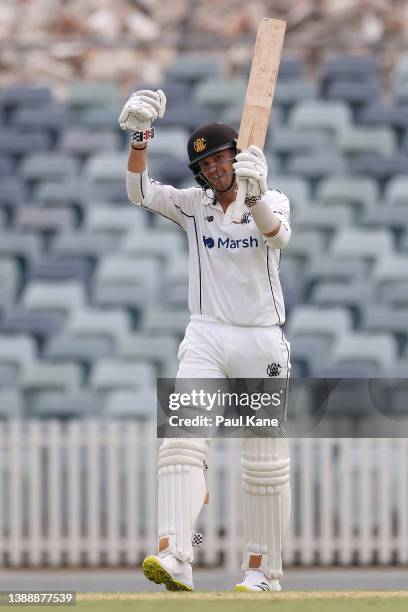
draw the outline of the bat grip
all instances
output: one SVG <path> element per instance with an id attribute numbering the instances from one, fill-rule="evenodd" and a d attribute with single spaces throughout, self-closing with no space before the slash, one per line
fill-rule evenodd
<path id="1" fill-rule="evenodd" d="M 232 221 L 235 223 L 240 223 L 243 215 L 246 211 L 245 200 L 247 189 L 248 181 L 245 179 L 238 179 L 238 187 L 236 200 L 232 216 Z"/>

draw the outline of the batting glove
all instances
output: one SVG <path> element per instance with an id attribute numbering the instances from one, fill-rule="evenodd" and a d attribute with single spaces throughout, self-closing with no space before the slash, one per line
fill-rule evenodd
<path id="1" fill-rule="evenodd" d="M 249 148 L 242 151 L 236 155 L 236 161 L 233 165 L 236 176 L 240 179 L 247 181 L 247 196 L 245 202 L 248 206 L 255 204 L 264 194 L 267 190 L 267 174 L 268 170 L 265 157 L 261 149 L 251 144 Z"/>
<path id="2" fill-rule="evenodd" d="M 118 120 L 122 130 L 131 130 L 131 144 L 138 145 L 146 143 L 154 136 L 154 128 L 151 127 L 152 122 L 159 117 L 162 118 L 164 114 L 166 105 L 166 96 L 162 90 L 153 91 L 149 90 L 140 90 L 133 93 L 126 102 Z"/>

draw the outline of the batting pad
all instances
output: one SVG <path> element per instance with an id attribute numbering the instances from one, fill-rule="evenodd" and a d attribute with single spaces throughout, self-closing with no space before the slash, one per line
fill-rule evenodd
<path id="1" fill-rule="evenodd" d="M 168 538 L 169 544 L 166 550 L 173 553 L 179 560 L 191 562 L 193 558 L 193 552 L 192 543 L 195 524 L 206 497 L 206 487 L 204 473 L 206 462 L 208 446 L 204 439 L 167 439 L 161 446 L 159 451 L 158 472 L 158 516 L 159 538 Z"/>
<path id="2" fill-rule="evenodd" d="M 244 532 L 246 544 L 242 568 L 243 572 L 251 568 L 261 570 L 269 580 L 279 580 L 282 575 L 282 566 L 281 551 L 283 538 L 289 522 L 291 501 L 289 479 L 290 462 L 288 445 L 286 439 L 262 438 L 252 438 L 242 440 L 242 461 L 244 516 Z"/>

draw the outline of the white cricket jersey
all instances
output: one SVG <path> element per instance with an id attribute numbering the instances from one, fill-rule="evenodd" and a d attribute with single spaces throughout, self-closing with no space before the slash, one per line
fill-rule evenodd
<path id="1" fill-rule="evenodd" d="M 189 245 L 189 307 L 191 314 L 240 326 L 263 326 L 282 325 L 285 320 L 285 309 L 279 276 L 280 250 L 272 246 L 275 237 L 267 238 L 260 232 L 248 210 L 241 224 L 232 223 L 232 205 L 224 213 L 220 204 L 199 188 L 178 189 L 151 181 L 147 195 L 141 203 L 135 200 L 135 194 L 141 191 L 141 175 L 127 171 L 127 187 L 129 198 L 132 202 L 168 218 L 175 222 L 186 231 Z M 268 191 L 263 197 L 270 201 L 274 211 L 279 217 L 289 240 L 290 232 L 290 215 L 288 198 L 278 191 Z"/>

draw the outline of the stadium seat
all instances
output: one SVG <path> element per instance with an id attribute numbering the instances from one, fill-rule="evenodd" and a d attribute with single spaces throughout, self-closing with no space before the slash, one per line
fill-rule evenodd
<path id="1" fill-rule="evenodd" d="M 342 336 L 335 344 L 331 353 L 328 357 L 328 361 L 331 366 L 343 364 L 350 365 L 366 364 L 373 368 L 372 377 L 386 375 L 391 371 L 393 366 L 397 361 L 397 347 L 394 338 L 389 334 L 369 334 L 361 332 L 356 332 L 346 336 Z"/>
<path id="2" fill-rule="evenodd" d="M 320 130 L 316 131 L 305 132 L 296 130 L 290 127 L 276 127 L 270 131 L 267 146 L 274 153 L 283 156 L 312 152 L 317 151 L 322 148 L 326 149 L 330 147 L 331 139 L 330 135 Z"/>
<path id="3" fill-rule="evenodd" d="M 91 267 L 90 263 L 79 258 L 59 258 L 48 252 L 42 259 L 32 265 L 27 275 L 28 281 L 36 280 L 55 281 L 78 281 L 82 284 L 86 283 L 90 280 L 91 272 Z"/>
<path id="4" fill-rule="evenodd" d="M 372 277 L 377 289 L 380 299 L 383 299 L 389 288 L 393 285 L 398 285 L 406 287 L 408 290 L 408 256 L 389 253 L 381 249 L 381 255 L 373 269 L 372 273 Z"/>
<path id="5" fill-rule="evenodd" d="M 408 155 L 404 153 L 397 153 L 391 156 L 383 156 L 372 154 L 363 154 L 351 163 L 351 169 L 352 173 L 376 179 L 379 183 L 382 189 L 385 185 L 386 181 L 398 174 L 403 174 L 408 166 Z"/>
<path id="6" fill-rule="evenodd" d="M 189 135 L 185 129 L 179 128 L 163 128 L 160 132 L 160 138 L 153 139 L 149 144 L 149 161 L 151 162 L 154 157 L 161 159 L 171 156 L 182 161 L 187 165 L 187 143 Z"/>
<path id="7" fill-rule="evenodd" d="M 156 393 L 154 391 L 144 390 L 139 391 L 135 390 L 129 391 L 125 391 L 120 390 L 108 393 L 104 405 L 103 414 L 110 417 L 125 418 L 147 419 L 153 421 L 156 419 L 157 405 Z"/>
<path id="8" fill-rule="evenodd" d="M 191 86 L 202 80 L 210 78 L 219 78 L 221 75 L 221 66 L 215 55 L 199 53 L 189 54 L 176 57 L 168 67 L 165 76 L 167 81 L 172 82 L 179 82 L 186 83 Z"/>
<path id="9" fill-rule="evenodd" d="M 408 126 L 408 105 L 395 106 L 391 105 L 386 105 L 380 102 L 374 102 L 361 111 L 357 119 L 359 124 L 369 126 L 387 126 L 396 130 L 399 137 Z"/>
<path id="10" fill-rule="evenodd" d="M 115 105 L 115 107 L 109 108 L 91 108 L 83 111 L 79 119 L 79 122 L 85 129 L 93 131 L 105 131 L 116 130 L 119 135 L 120 133 L 120 128 L 118 124 L 118 119 L 120 107 Z M 127 135 L 123 134 L 125 138 Z"/>
<path id="11" fill-rule="evenodd" d="M 398 206 L 390 206 L 384 205 L 383 207 L 366 210 L 362 217 L 359 220 L 360 227 L 390 229 L 394 232 L 396 236 L 400 235 L 408 225 L 408 209 L 406 205 Z"/>
<path id="12" fill-rule="evenodd" d="M 385 200 L 392 206 L 406 206 L 408 212 L 408 177 L 402 174 L 396 176 L 390 180 L 386 187 L 385 194 Z"/>
<path id="13" fill-rule="evenodd" d="M 178 365 L 177 361 L 178 343 L 175 337 L 168 335 L 162 335 L 154 336 L 141 333 L 126 334 L 120 339 L 117 351 L 117 357 L 124 361 L 129 360 L 134 361 L 151 361 L 156 368 L 158 377 L 175 377 Z"/>
<path id="14" fill-rule="evenodd" d="M 76 81 L 69 84 L 66 95 L 65 104 L 73 113 L 79 113 L 90 108 L 111 108 L 116 106 L 119 108 L 122 96 L 118 87 L 115 83 L 109 82 L 100 82 Z"/>
<path id="15" fill-rule="evenodd" d="M 316 284 L 330 282 L 356 283 L 367 278 L 369 271 L 369 265 L 362 260 L 353 260 L 352 264 L 346 259 L 335 257 L 330 257 L 326 255 L 323 257 L 319 254 L 309 261 L 302 273 L 302 277 L 304 280 L 305 292 L 308 296 Z"/>
<path id="16" fill-rule="evenodd" d="M 407 345 L 408 337 L 408 310 L 391 308 L 389 306 L 374 304 L 369 304 L 363 311 L 360 325 L 361 331 L 376 332 L 385 332 L 393 334 L 397 340 L 400 351 Z M 408 377 L 408 369 L 407 374 Z"/>
<path id="17" fill-rule="evenodd" d="M 63 257 L 70 257 L 81 258 L 84 260 L 88 260 L 93 264 L 97 262 L 99 258 L 108 253 L 115 252 L 118 242 L 118 237 L 111 234 L 105 234 L 95 233 L 88 231 L 78 231 L 72 233 L 66 232 L 58 234 L 53 240 L 51 246 L 51 251 L 54 256 Z"/>
<path id="18" fill-rule="evenodd" d="M 97 338 L 108 339 L 115 348 L 122 338 L 130 333 L 131 327 L 131 321 L 129 315 L 125 311 L 118 309 L 97 309 L 86 307 L 72 313 L 66 323 L 64 331 L 74 337 L 80 339 L 88 339 Z"/>
<path id="19" fill-rule="evenodd" d="M 98 392 L 104 393 L 115 390 L 154 390 L 156 382 L 156 374 L 155 369 L 151 364 L 138 362 L 133 362 L 117 359 L 99 359 L 93 366 L 89 382 L 90 388 Z"/>
<path id="20" fill-rule="evenodd" d="M 0 95 L 0 107 L 8 113 L 25 107 L 30 108 L 43 108 L 52 104 L 53 100 L 52 90 L 46 86 L 37 86 L 29 84 L 18 83 L 10 86 L 3 90 Z"/>
<path id="21" fill-rule="evenodd" d="M 190 100 L 186 98 L 176 103 L 169 101 L 167 89 L 166 91 L 167 103 L 166 112 L 164 116 L 160 121 L 160 126 L 167 128 L 181 128 L 189 133 L 194 131 L 199 126 L 219 119 L 216 113 L 207 108 L 201 107 L 197 104 L 192 104 Z"/>
<path id="22" fill-rule="evenodd" d="M 393 252 L 393 241 L 391 233 L 387 230 L 383 229 L 375 230 L 365 230 L 357 228 L 346 228 L 338 230 L 330 246 L 330 255 L 345 259 L 353 259 L 357 258 L 371 262 L 371 263 L 381 255 Z"/>
<path id="23" fill-rule="evenodd" d="M 188 303 L 189 285 L 188 273 L 189 267 L 188 255 L 180 253 L 172 256 L 168 263 L 165 276 L 164 299 L 164 303 L 171 308 L 174 307 L 176 308 L 183 307 Z"/>
<path id="24" fill-rule="evenodd" d="M 0 256 L 12 257 L 18 261 L 25 272 L 33 263 L 39 260 L 42 249 L 42 242 L 40 237 L 38 234 L 31 232 L 30 233 L 26 232 L 22 233 L 5 229 L 0 235 Z"/>
<path id="25" fill-rule="evenodd" d="M 48 151 L 51 149 L 52 143 L 51 139 L 47 133 L 43 132 L 32 132 L 27 138 L 27 134 L 15 128 L 10 128 L 8 129 L 3 129 L 0 133 L 0 155 L 13 156 L 18 160 L 20 160 L 22 156 L 35 153 Z"/>
<path id="26" fill-rule="evenodd" d="M 68 207 L 54 209 L 37 206 L 30 206 L 17 209 L 13 225 L 16 230 L 23 231 L 37 232 L 47 234 L 52 234 L 60 231 L 69 230 L 73 230 L 77 224 L 75 211 Z"/>
<path id="27" fill-rule="evenodd" d="M 78 419 L 99 416 L 100 414 L 100 403 L 96 395 L 90 391 L 81 389 L 68 392 L 54 391 L 48 391 L 38 392 L 37 396 L 32 399 L 29 408 L 29 416 L 49 419 L 60 418 L 70 419 L 74 418 Z"/>
<path id="28" fill-rule="evenodd" d="M 268 179 L 268 183 L 271 189 L 276 189 L 280 191 L 288 197 L 291 207 L 296 211 L 305 207 L 309 206 L 311 199 L 311 192 L 309 184 L 305 179 L 295 176 L 269 174 Z"/>
<path id="29" fill-rule="evenodd" d="M 312 100 L 316 99 L 318 94 L 317 85 L 315 81 L 305 79 L 301 78 L 297 79 L 282 79 L 278 78 L 277 85 L 274 97 L 274 103 L 288 111 L 297 103 L 304 100 Z"/>
<path id="30" fill-rule="evenodd" d="M 324 150 L 295 155 L 290 158 L 287 165 L 287 174 L 296 175 L 308 180 L 313 184 L 325 177 L 333 175 L 341 175 L 346 173 L 347 168 L 345 160 L 340 154 L 328 148 L 328 150 Z"/>
<path id="31" fill-rule="evenodd" d="M 349 207 L 344 205 L 334 205 L 330 207 L 323 205 L 316 204 L 297 211 L 293 219 L 293 227 L 298 231 L 319 230 L 328 238 L 339 228 L 351 225 L 353 221 L 353 214 Z"/>
<path id="32" fill-rule="evenodd" d="M 124 152 L 104 152 L 91 155 L 84 165 L 83 168 L 84 176 L 92 181 L 104 183 L 109 181 L 118 180 L 125 182 L 127 162 L 128 160 L 128 151 Z"/>
<path id="33" fill-rule="evenodd" d="M 122 238 L 128 232 L 132 231 L 134 237 L 138 234 L 143 236 L 147 228 L 148 216 L 144 210 L 137 206 L 113 204 L 99 203 L 95 203 L 85 211 L 83 226 L 85 232 L 117 235 L 118 238 Z"/>
<path id="34" fill-rule="evenodd" d="M 12 117 L 12 126 L 25 133 L 26 135 L 32 132 L 42 131 L 49 135 L 53 147 L 57 145 L 61 133 L 68 123 L 68 117 L 65 108 L 57 105 L 53 105 L 45 108 L 23 108 L 14 113 Z"/>
<path id="35" fill-rule="evenodd" d="M 313 289 L 310 296 L 309 302 L 317 306 L 325 308 L 338 307 L 347 307 L 350 311 L 353 317 L 354 324 L 358 325 L 362 312 L 366 305 L 374 300 L 374 288 L 369 280 L 360 281 L 347 283 L 343 282 L 323 282 L 316 285 Z"/>
<path id="36" fill-rule="evenodd" d="M 43 180 L 61 181 L 67 179 L 72 179 L 78 174 L 79 168 L 77 160 L 73 157 L 65 154 L 47 153 L 33 154 L 26 157 L 22 162 L 20 168 L 20 174 L 23 180 L 27 182 L 30 186 Z"/>
<path id="37" fill-rule="evenodd" d="M 60 364 L 44 360 L 30 363 L 24 366 L 21 374 L 20 381 L 21 387 L 25 394 L 29 406 L 31 404 L 31 400 L 37 396 L 39 392 L 49 390 L 60 391 L 65 393 L 78 391 L 82 385 L 83 379 L 82 369 L 78 364 L 67 362 Z"/>
<path id="38" fill-rule="evenodd" d="M 379 190 L 375 181 L 369 178 L 344 175 L 346 176 L 331 176 L 324 179 L 317 185 L 316 196 L 317 202 L 329 207 L 333 205 L 347 205 L 358 214 L 362 213 L 364 209 L 375 208 L 379 200 Z"/>
<path id="39" fill-rule="evenodd" d="M 325 243 L 323 235 L 318 231 L 311 231 L 300 233 L 294 232 L 289 242 L 285 248 L 284 255 L 289 255 L 293 258 L 295 258 L 302 264 L 309 260 L 313 257 L 322 253 L 324 248 Z"/>
<path id="40" fill-rule="evenodd" d="M 381 93 L 379 80 L 376 78 L 369 80 L 365 80 L 361 82 L 357 82 L 346 80 L 335 80 L 329 83 L 324 97 L 329 100 L 339 100 L 348 103 L 357 114 L 365 106 L 380 98 Z"/>
<path id="41" fill-rule="evenodd" d="M 62 328 L 66 315 L 62 312 L 34 311 L 25 310 L 19 306 L 4 316 L 0 323 L 0 332 L 10 334 L 30 334 L 36 339 L 38 343 L 42 345 L 45 339 L 56 333 Z"/>
<path id="42" fill-rule="evenodd" d="M 348 106 L 341 102 L 334 102 L 317 100 L 315 101 L 304 101 L 300 102 L 294 107 L 289 116 L 289 124 L 293 129 L 302 130 L 326 130 L 333 135 L 351 125 L 352 119 L 351 112 Z"/>
<path id="43" fill-rule="evenodd" d="M 100 358 L 111 357 L 114 352 L 114 346 L 109 336 L 78 336 L 66 332 L 50 338 L 43 352 L 43 356 L 53 362 L 66 362 L 64 361 L 79 362 L 83 367 L 88 367 Z"/>
<path id="44" fill-rule="evenodd" d="M 140 258 L 136 259 L 128 255 L 117 255 L 108 255 L 102 258 L 98 264 L 94 274 L 92 290 L 93 302 L 101 306 L 116 306 L 120 305 L 140 309 L 158 302 L 162 283 L 162 264 L 156 259 L 149 257 Z"/>
<path id="45" fill-rule="evenodd" d="M 14 303 L 17 297 L 17 293 L 20 289 L 21 277 L 21 272 L 17 262 L 11 257 L 2 257 L 0 260 L 0 302 L 3 307 L 11 307 Z"/>
<path id="46" fill-rule="evenodd" d="M 247 83 L 245 79 L 241 78 L 224 78 L 216 79 L 212 78 L 198 83 L 193 90 L 192 94 L 193 100 L 198 102 L 202 106 L 206 108 L 217 110 L 230 106 L 240 100 L 244 100 L 246 92 Z"/>
<path id="47" fill-rule="evenodd" d="M 17 177 L 4 177 L 1 179 L 0 190 L 0 208 L 4 208 L 8 213 L 11 217 L 17 207 L 23 204 L 27 196 L 23 182 Z"/>
<path id="48" fill-rule="evenodd" d="M 74 207 L 81 215 L 83 210 L 91 201 L 92 192 L 90 183 L 78 177 L 74 177 L 58 181 L 41 181 L 34 191 L 34 201 L 44 206 L 53 207 L 64 206 L 68 205 Z"/>
<path id="49" fill-rule="evenodd" d="M 35 342 L 29 335 L 21 334 L 10 335 L 2 334 L 0 336 L 0 365 L 8 364 L 16 367 L 20 370 L 24 365 L 35 361 L 37 354 L 37 348 Z"/>
<path id="50" fill-rule="evenodd" d="M 366 128 L 353 125 L 340 131 L 337 136 L 337 144 L 339 151 L 350 159 L 353 159 L 364 154 L 376 154 L 384 156 L 389 156 L 393 154 L 396 148 L 396 139 L 392 129 L 385 127 L 376 127 Z"/>
<path id="51" fill-rule="evenodd" d="M 190 314 L 186 309 L 180 310 L 174 310 L 158 307 L 153 307 L 144 310 L 141 325 L 141 331 L 152 335 L 159 334 L 171 334 L 180 337 L 184 336 L 185 330 L 190 318 Z"/>
<path id="52" fill-rule="evenodd" d="M 2 177 L 8 178 L 13 176 L 15 172 L 16 163 L 12 156 L 4 156 L 4 155 L 0 157 L 0 178 L 4 178 Z"/>
<path id="53" fill-rule="evenodd" d="M 25 412 L 25 403 L 24 398 L 20 390 L 15 389 L 11 388 L 6 388 L 4 389 L 0 389 L 0 419 L 19 417 L 23 416 Z"/>
<path id="54" fill-rule="evenodd" d="M 97 132 L 90 130 L 86 130 L 78 128 L 69 128 L 64 131 L 61 137 L 61 141 L 58 148 L 65 153 L 72 155 L 82 160 L 93 154 L 98 153 L 102 151 L 106 152 L 118 150 L 120 147 L 120 139 L 118 133 L 113 131 Z"/>
<path id="55" fill-rule="evenodd" d="M 182 232 L 175 233 L 151 230 L 141 232 L 138 227 L 127 232 L 123 237 L 119 245 L 119 252 L 136 258 L 145 257 L 152 257 L 157 258 L 164 264 L 173 257 L 184 250 L 184 236 Z"/>
<path id="56" fill-rule="evenodd" d="M 55 282 L 33 281 L 26 286 L 21 301 L 22 306 L 26 309 L 33 312 L 50 311 L 62 312 L 66 315 L 83 307 L 86 302 L 85 292 L 82 284 L 74 281 L 69 282 L 53 281 Z"/>
<path id="57" fill-rule="evenodd" d="M 288 336 L 289 340 L 302 336 L 321 336 L 328 339 L 332 342 L 344 335 L 352 331 L 352 318 L 348 310 L 344 308 L 318 308 L 308 305 L 301 305 L 294 309 L 288 324 Z"/>
<path id="58" fill-rule="evenodd" d="M 328 58 L 323 65 L 321 77 L 321 93 L 326 96 L 329 85 L 333 82 L 338 81 L 345 81 L 355 83 L 370 82 L 379 78 L 379 66 L 376 59 L 371 55 L 341 55 Z"/>

